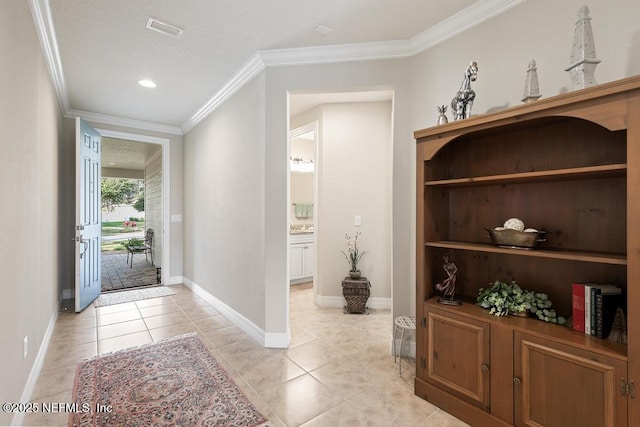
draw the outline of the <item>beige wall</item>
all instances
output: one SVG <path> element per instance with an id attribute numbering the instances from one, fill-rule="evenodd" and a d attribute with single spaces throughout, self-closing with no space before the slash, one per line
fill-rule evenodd
<path id="1" fill-rule="evenodd" d="M 51 318 L 55 318 L 60 290 L 59 282 L 60 260 L 58 256 L 58 222 L 59 193 L 66 191 L 59 186 L 58 163 L 60 146 L 61 116 L 27 2 L 20 0 L 4 0 L 0 17 L 0 50 L 4 59 L 0 68 L 0 115 L 2 122 L 0 129 L 0 192 L 3 207 L 0 211 L 0 268 L 2 275 L 0 306 L 0 402 L 19 402 Z M 13 414 L 0 412 L 0 425 L 10 425 Z M 29 351 L 26 359 L 23 358 L 23 339 L 28 335 Z"/>
<path id="2" fill-rule="evenodd" d="M 391 298 L 391 236 L 392 182 L 391 177 L 392 129 L 391 125 L 392 111 L 391 102 L 324 104 L 322 108 L 322 137 L 320 141 L 318 162 L 320 173 L 318 201 L 318 228 L 316 232 L 316 246 L 318 254 L 317 295 L 325 296 L 342 297 L 341 281 L 350 269 L 341 251 L 346 251 L 345 233 L 353 237 L 356 231 L 361 232 L 360 247 L 367 252 L 360 265 L 360 270 L 372 283 L 371 298 Z M 355 215 L 361 216 L 362 226 L 354 226 Z"/>
<path id="3" fill-rule="evenodd" d="M 184 165 L 184 242 L 184 277 L 205 290 L 263 330 L 265 326 L 265 293 L 264 270 L 265 250 L 264 244 L 265 232 L 264 214 L 265 204 L 264 85 L 264 76 L 260 75 L 247 84 L 227 102 L 198 125 L 185 136 Z"/>

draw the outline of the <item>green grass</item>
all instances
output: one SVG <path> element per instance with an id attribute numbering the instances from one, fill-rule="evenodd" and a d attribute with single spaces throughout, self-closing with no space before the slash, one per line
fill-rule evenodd
<path id="1" fill-rule="evenodd" d="M 125 246 L 123 245 L 124 241 L 111 241 L 107 242 L 103 242 L 101 246 L 101 250 L 104 251 L 116 251 L 125 250 Z"/>
<path id="2" fill-rule="evenodd" d="M 136 232 L 144 229 L 144 221 L 136 221 L 136 227 L 134 228 L 131 227 L 125 228 L 123 221 L 113 221 L 109 222 L 102 222 L 102 236 L 109 236 L 122 233 Z"/>
<path id="3" fill-rule="evenodd" d="M 136 228 L 131 227 L 125 228 L 123 221 L 106 221 L 102 223 L 101 232 L 103 236 L 111 236 L 124 233 L 132 233 L 144 230 L 145 221 L 136 221 Z M 101 246 L 102 251 L 114 251 L 125 250 L 124 242 L 128 241 L 128 237 L 121 240 L 103 242 Z"/>

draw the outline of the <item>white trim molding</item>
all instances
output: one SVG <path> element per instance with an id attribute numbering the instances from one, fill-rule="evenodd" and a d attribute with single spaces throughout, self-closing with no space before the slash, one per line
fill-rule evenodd
<path id="1" fill-rule="evenodd" d="M 162 277 L 162 284 L 167 284 L 168 280 L 164 277 L 170 277 L 171 228 L 171 224 L 170 220 L 171 214 L 171 140 L 168 138 L 158 137 L 127 132 L 116 131 L 107 129 L 96 128 L 96 131 L 105 137 L 124 139 L 139 142 L 157 144 L 161 146 L 162 160 L 162 255 L 161 266 L 164 273 Z"/>
<path id="2" fill-rule="evenodd" d="M 117 126 L 129 127 L 135 129 L 158 132 L 175 135 L 184 135 L 179 127 L 150 122 L 107 115 L 72 109 L 65 112 L 65 117 L 71 118 L 80 117 L 86 121 L 95 122 Z"/>
<path id="3" fill-rule="evenodd" d="M 286 333 L 275 333 L 265 332 L 264 347 L 271 348 L 289 348 L 291 341 L 291 334 L 289 329 Z"/>
<path id="4" fill-rule="evenodd" d="M 264 62 L 266 66 L 283 66 L 330 63 L 362 61 L 398 58 L 404 58 L 410 56 L 410 45 L 408 40 L 396 40 L 381 42 L 318 46 L 301 48 L 281 49 L 264 50 L 259 52 L 259 56 Z"/>
<path id="5" fill-rule="evenodd" d="M 415 55 L 431 48 L 468 30 L 501 14 L 525 2 L 527 0 L 482 0 L 475 3 L 409 39 L 409 56 Z"/>
<path id="6" fill-rule="evenodd" d="M 182 283 L 196 294 L 202 298 L 210 305 L 230 320 L 252 338 L 265 347 L 280 348 L 288 348 L 290 341 L 290 332 L 282 333 L 267 333 L 251 321 L 235 310 L 186 277 L 183 277 Z"/>
<path id="7" fill-rule="evenodd" d="M 181 127 L 181 131 L 185 134 L 211 113 L 230 98 L 234 94 L 247 83 L 264 70 L 265 64 L 258 54 L 250 58 L 222 88 L 185 122 Z"/>
<path id="8" fill-rule="evenodd" d="M 60 108 L 64 112 L 69 111 L 69 102 L 67 89 L 60 57 L 52 18 L 48 0 L 30 0 L 29 4 L 41 45 L 43 53 L 47 63 Z"/>

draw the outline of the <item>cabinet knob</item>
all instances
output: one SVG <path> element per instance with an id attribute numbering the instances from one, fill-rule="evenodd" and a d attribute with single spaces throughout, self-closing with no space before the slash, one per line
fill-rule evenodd
<path id="1" fill-rule="evenodd" d="M 514 384 L 519 385 L 521 382 L 522 381 L 518 378 L 516 376 L 513 380 Z"/>
<path id="2" fill-rule="evenodd" d="M 482 372 L 488 372 L 489 370 L 489 366 L 487 364 L 483 364 L 481 367 Z"/>

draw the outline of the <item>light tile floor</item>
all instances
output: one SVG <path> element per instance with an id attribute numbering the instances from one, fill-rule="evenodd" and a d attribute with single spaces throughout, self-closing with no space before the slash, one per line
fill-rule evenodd
<path id="1" fill-rule="evenodd" d="M 428 426 L 455 427 L 467 425 L 413 394 L 414 368 L 404 359 L 403 377 L 398 377 L 398 367 L 390 353 L 392 326 L 390 311 L 372 310 L 370 315 L 344 315 L 341 309 L 316 307 L 312 301 L 312 289 L 307 286 L 293 287 L 290 299 L 292 342 L 289 349 L 265 349 L 185 286 L 171 286 L 176 295 L 96 308 L 92 305 L 79 314 L 68 312 L 60 313 L 41 372 L 32 396 L 33 402 L 71 402 L 76 363 L 82 359 L 160 340 L 183 333 L 197 332 L 213 354 L 250 399 L 274 426 Z M 29 414 L 25 419 L 25 425 L 67 425 L 67 414 Z"/>

